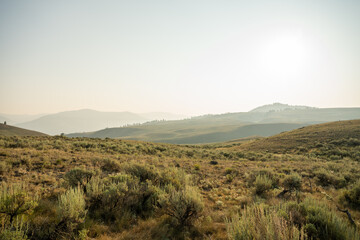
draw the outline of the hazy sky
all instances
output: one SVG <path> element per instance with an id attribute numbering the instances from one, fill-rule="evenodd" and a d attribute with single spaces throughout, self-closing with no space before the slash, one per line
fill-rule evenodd
<path id="1" fill-rule="evenodd" d="M 41 1 L 0 0 L 0 112 L 14 114 L 48 113 L 85 108 L 107 111 L 124 111 L 143 112 L 160 111 L 195 115 L 209 113 L 247 111 L 257 106 L 274 102 L 321 107 L 360 107 L 360 0 L 297 0 L 271 1 L 209 0 L 173 1 L 169 0 L 155 1 L 150 0 L 108 1 L 45 0 Z"/>

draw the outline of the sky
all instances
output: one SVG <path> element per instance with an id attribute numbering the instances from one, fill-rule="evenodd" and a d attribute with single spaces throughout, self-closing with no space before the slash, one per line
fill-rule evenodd
<path id="1" fill-rule="evenodd" d="M 87 108 L 102 111 L 163 112 L 194 115 L 247 111 L 261 105 L 279 102 L 294 105 L 305 105 L 317 107 L 360 107 L 360 1 L 356 0 L 282 0 L 255 0 L 251 1 L 231 0 L 184 0 L 180 1 L 158 0 L 105 1 L 79 0 L 36 0 L 32 1 L 0 0 L 0 112 L 10 114 L 29 114 L 50 113 Z"/>

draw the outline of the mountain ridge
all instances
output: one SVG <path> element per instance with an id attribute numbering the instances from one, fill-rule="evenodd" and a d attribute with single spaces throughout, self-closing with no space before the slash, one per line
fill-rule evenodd
<path id="1" fill-rule="evenodd" d="M 54 135 L 63 133 L 82 132 L 96 131 L 104 128 L 117 127 L 134 124 L 140 124 L 157 119 L 162 120 L 166 118 L 173 119 L 182 118 L 182 115 L 161 112 L 157 113 L 156 112 L 144 113 L 135 113 L 127 111 L 119 112 L 104 112 L 91 109 L 80 109 L 78 110 L 71 110 L 42 116 L 31 121 L 15 124 L 15 126 Z"/>
<path id="2" fill-rule="evenodd" d="M 163 121 L 149 122 L 134 126 L 106 129 L 101 130 L 89 133 L 76 133 L 68 134 L 69 137 L 77 137 L 114 138 L 161 142 L 183 144 L 191 144 L 212 143 L 233 140 L 246 137 L 257 136 L 266 137 L 312 124 L 343 120 L 360 119 L 360 108 L 307 108 L 305 109 L 289 109 L 280 111 L 262 112 L 250 112 L 230 113 L 215 115 L 207 115 L 199 116 L 188 119 L 172 121 Z M 274 131 L 274 126 L 277 126 Z"/>

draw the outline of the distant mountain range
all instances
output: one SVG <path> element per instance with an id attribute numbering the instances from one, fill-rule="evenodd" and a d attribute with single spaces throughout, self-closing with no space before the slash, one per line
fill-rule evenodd
<path id="1" fill-rule="evenodd" d="M 2 124 L 5 120 L 8 124 L 14 125 L 15 124 L 23 123 L 24 122 L 31 121 L 40 117 L 47 115 L 48 114 L 43 114 L 27 115 L 23 114 L 19 115 L 13 114 L 6 114 L 0 113 L 0 121 Z"/>
<path id="2" fill-rule="evenodd" d="M 104 137 L 161 142 L 183 144 L 213 143 L 226 141 L 253 136 L 271 136 L 286 131 L 317 123 L 345 120 L 360 119 L 360 108 L 315 108 L 303 106 L 293 106 L 277 103 L 260 107 L 248 112 L 230 113 L 214 115 L 207 115 L 195 117 L 188 119 L 173 121 L 162 121 L 150 122 L 137 126 L 104 129 L 99 131 L 84 133 L 75 133 L 66 135 L 70 137 L 89 137 L 106 138 Z"/>
<path id="3" fill-rule="evenodd" d="M 172 120 L 185 118 L 186 116 L 179 115 L 168 113 L 144 113 L 140 114 L 128 112 L 103 112 L 88 109 L 69 111 L 45 115 L 22 123 L 12 124 L 19 127 L 41 132 L 52 135 L 55 135 L 63 133 L 82 132 L 94 131 L 109 127 L 118 127 L 130 124 L 138 124 L 156 120 Z M 6 121 L 10 123 L 18 122 L 10 119 L 11 115 L 7 115 L 6 117 L 0 118 L 0 121 Z"/>
<path id="4" fill-rule="evenodd" d="M 276 103 L 259 107 L 247 112 L 242 112 L 199 116 L 190 118 L 185 118 L 185 116 L 167 113 L 146 113 L 140 114 L 128 112 L 103 112 L 87 109 L 50 114 L 42 116 L 27 122 L 15 124 L 15 126 L 52 135 L 64 133 L 70 137 L 89 137 L 106 138 L 104 137 L 127 139 L 184 144 L 210 143 L 228 141 L 244 138 L 258 136 L 265 137 L 316 123 L 344 120 L 360 119 L 360 108 L 316 108 L 305 106 L 293 106 L 285 104 Z M 0 118 L 0 121 L 12 121 L 7 114 L 6 118 Z"/>

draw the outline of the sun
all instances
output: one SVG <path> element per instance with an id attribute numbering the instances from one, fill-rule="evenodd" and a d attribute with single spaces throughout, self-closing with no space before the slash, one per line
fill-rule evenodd
<path id="1" fill-rule="evenodd" d="M 300 36 L 294 35 L 281 35 L 279 36 L 272 37 L 266 40 L 259 49 L 259 54 L 258 61 L 261 70 L 264 74 L 268 75 L 272 75 L 278 77 L 287 77 L 301 73 L 303 67 L 306 62 L 307 50 L 303 40 Z"/>

